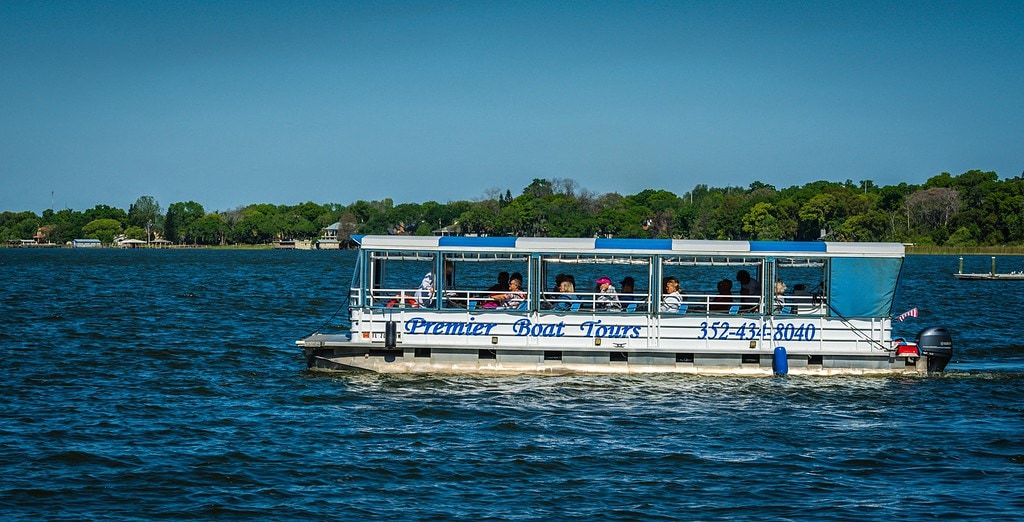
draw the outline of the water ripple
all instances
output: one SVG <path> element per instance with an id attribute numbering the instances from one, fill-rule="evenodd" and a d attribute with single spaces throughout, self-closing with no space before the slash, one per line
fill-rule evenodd
<path id="1" fill-rule="evenodd" d="M 1018 518 L 1024 498 L 1013 486 L 1024 479 L 1024 349 L 999 310 L 1024 304 L 1020 292 L 999 286 L 1001 299 L 979 299 L 978 292 L 993 289 L 947 281 L 942 257 L 911 257 L 905 269 L 913 283 L 899 292 L 896 306 L 913 305 L 954 331 L 958 356 L 944 377 L 855 377 L 713 378 L 689 376 L 427 376 L 321 375 L 307 372 L 293 339 L 318 327 L 341 306 L 350 252 L 146 251 L 0 251 L 6 290 L 0 303 L 0 464 L 6 469 L 0 495 L 7 519 L 18 520 L 198 518 L 279 520 L 395 518 L 425 520 L 742 519 Z M 968 318 L 954 307 L 968 299 L 977 306 Z M 344 330 L 343 320 L 328 327 Z"/>

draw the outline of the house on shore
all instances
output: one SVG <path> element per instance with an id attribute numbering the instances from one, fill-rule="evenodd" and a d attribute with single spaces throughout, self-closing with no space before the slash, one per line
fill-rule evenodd
<path id="1" fill-rule="evenodd" d="M 142 248 L 148 244 L 144 241 L 136 239 L 125 239 L 118 242 L 119 248 Z"/>
<path id="2" fill-rule="evenodd" d="M 273 249 L 298 250 L 312 250 L 312 245 L 310 240 L 302 240 L 288 239 L 286 240 L 280 240 L 273 243 Z"/>
<path id="3" fill-rule="evenodd" d="M 322 229 L 320 239 L 319 238 L 314 247 L 319 250 L 335 250 L 340 249 L 340 243 L 338 239 L 340 224 L 336 222 Z"/>

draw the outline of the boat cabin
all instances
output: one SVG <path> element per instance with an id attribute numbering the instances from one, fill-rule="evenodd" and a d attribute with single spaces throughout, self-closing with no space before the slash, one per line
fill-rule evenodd
<path id="1" fill-rule="evenodd" d="M 745 316 L 778 315 L 832 316 L 874 318 L 888 317 L 904 255 L 901 244 L 857 244 L 855 252 L 843 243 L 821 243 L 599 239 L 423 237 L 363 236 L 351 299 L 351 307 L 408 307 L 439 311 L 473 310 L 527 313 L 566 310 L 559 305 L 571 300 L 570 311 L 591 313 L 740 315 Z M 499 275 L 520 274 L 522 296 L 512 308 L 500 300 Z M 597 281 L 606 277 L 615 291 L 614 300 L 605 299 Z M 678 281 L 677 296 L 669 296 L 663 281 L 671 276 Z M 562 292 L 556 284 L 566 278 L 574 283 L 572 292 Z M 423 284 L 427 273 L 433 280 L 428 287 Z M 625 280 L 633 284 L 631 288 L 622 288 Z M 749 275 L 746 285 L 738 279 Z"/>

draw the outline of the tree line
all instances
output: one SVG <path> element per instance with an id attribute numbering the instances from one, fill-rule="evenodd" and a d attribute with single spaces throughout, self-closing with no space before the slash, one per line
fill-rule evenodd
<path id="1" fill-rule="evenodd" d="M 396 204 L 389 198 L 347 204 L 306 202 L 296 205 L 253 204 L 231 210 L 208 212 L 196 201 L 173 202 L 164 210 L 153 196 L 142 196 L 126 210 L 101 204 L 84 211 L 0 212 L 0 240 L 5 242 L 36 237 L 59 245 L 77 238 L 93 238 L 109 244 L 118 236 L 143 240 L 164 239 L 173 243 L 193 245 L 265 244 L 284 239 L 316 239 L 324 228 L 337 223 L 341 241 L 355 234 L 464 234 L 518 236 L 660 238 L 762 240 L 892 241 L 944 246 L 1024 245 L 1024 180 L 1021 176 L 1000 180 L 996 173 L 973 170 L 954 176 L 946 172 L 932 177 L 923 184 L 876 185 L 871 180 L 837 182 L 821 181 L 780 189 L 757 180 L 746 187 L 712 187 L 702 184 L 681 195 L 662 189 L 649 189 L 630 195 L 592 193 L 570 179 L 535 179 L 516 196 L 509 190 L 491 189 L 476 201 L 406 203 Z"/>

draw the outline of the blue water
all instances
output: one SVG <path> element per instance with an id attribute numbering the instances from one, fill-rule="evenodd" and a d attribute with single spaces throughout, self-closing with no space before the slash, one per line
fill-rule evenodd
<path id="1" fill-rule="evenodd" d="M 827 519 L 1019 518 L 1024 507 L 1024 355 L 1021 325 L 1024 282 L 960 282 L 951 277 L 957 257 L 911 256 L 906 263 L 895 309 L 920 308 L 920 317 L 897 326 L 910 339 L 922 327 L 941 324 L 952 330 L 957 352 L 944 377 L 718 378 L 683 376 L 617 377 L 407 377 L 360 375 L 330 376 L 307 373 L 294 340 L 316 329 L 339 310 L 353 259 L 350 252 L 54 250 L 0 249 L 0 513 L 6 520 L 155 519 L 560 519 Z M 1006 271 L 1024 266 L 1023 258 L 1001 258 Z"/>

